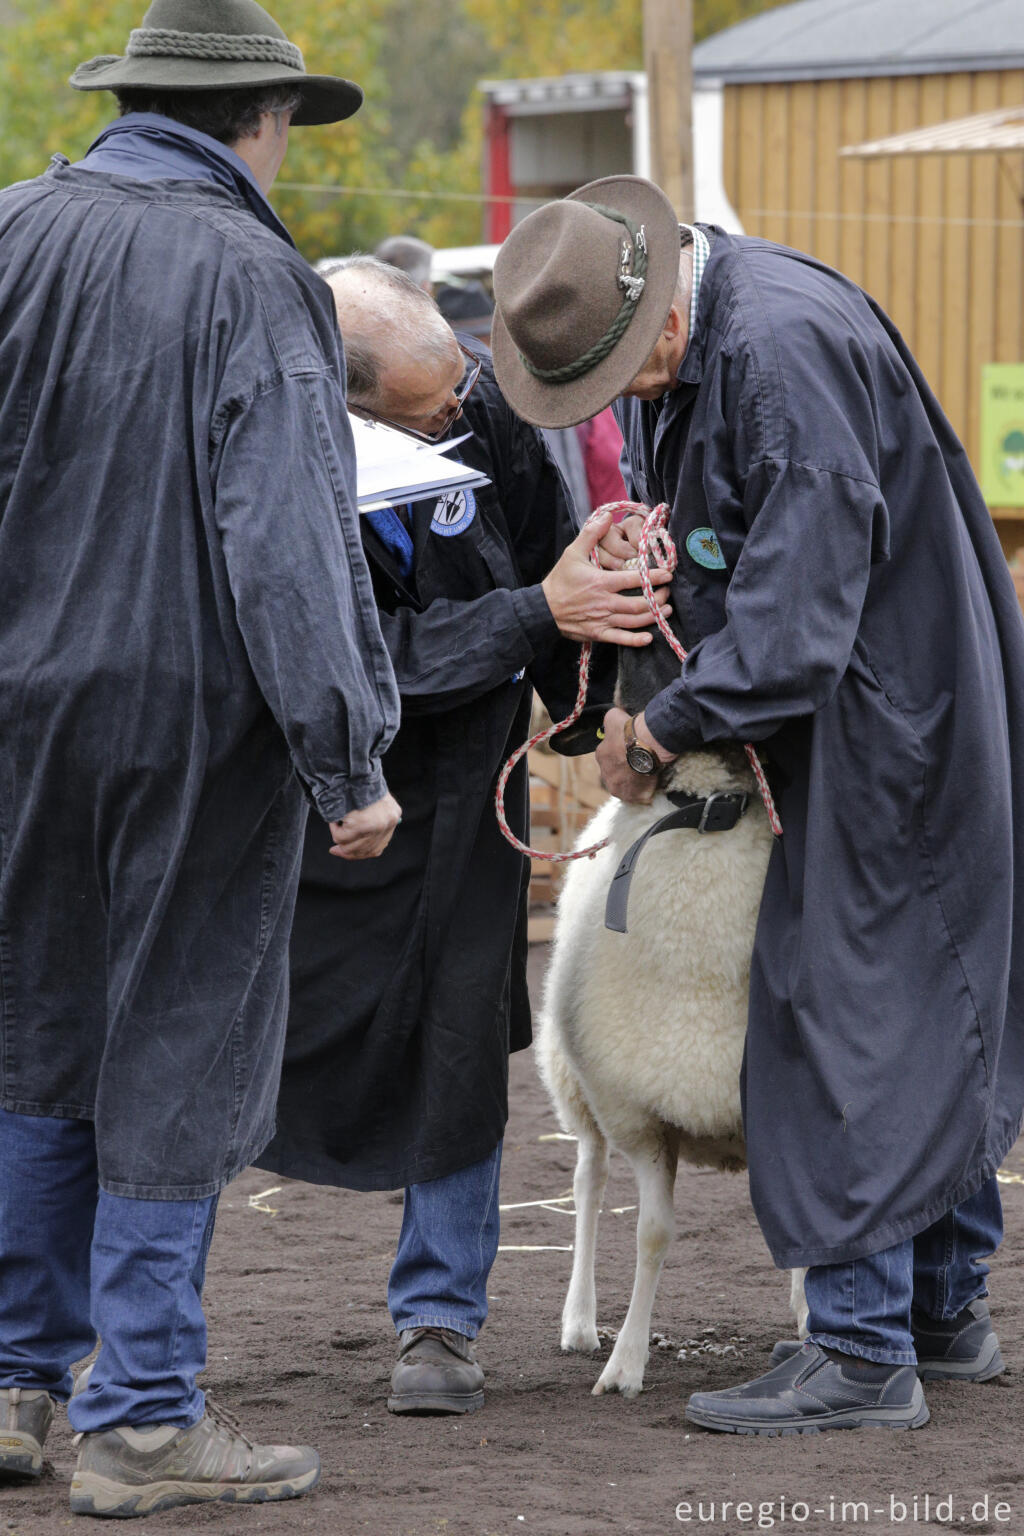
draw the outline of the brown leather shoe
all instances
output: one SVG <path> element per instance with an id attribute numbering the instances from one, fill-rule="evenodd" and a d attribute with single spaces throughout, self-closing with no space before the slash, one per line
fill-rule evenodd
<path id="1" fill-rule="evenodd" d="M 401 1332 L 398 1360 L 393 1372 L 387 1407 L 393 1413 L 429 1414 L 452 1414 L 472 1412 L 484 1405 L 484 1372 L 476 1361 L 470 1339 L 456 1332 L 441 1327 L 418 1327 Z"/>

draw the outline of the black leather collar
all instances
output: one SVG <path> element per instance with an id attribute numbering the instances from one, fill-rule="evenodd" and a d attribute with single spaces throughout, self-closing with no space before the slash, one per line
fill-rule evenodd
<path id="1" fill-rule="evenodd" d="M 610 884 L 605 909 L 605 927 L 624 934 L 628 931 L 626 923 L 630 884 L 642 850 L 650 838 L 662 832 L 679 828 L 696 829 L 699 833 L 718 832 L 732 829 L 749 806 L 749 794 L 717 792 L 705 798 L 676 792 L 668 792 L 667 798 L 678 808 L 660 819 L 632 844 L 623 857 Z"/>

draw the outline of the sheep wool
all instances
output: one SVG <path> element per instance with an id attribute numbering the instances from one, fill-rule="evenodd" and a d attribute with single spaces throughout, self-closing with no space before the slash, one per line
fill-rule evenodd
<path id="1" fill-rule="evenodd" d="M 577 1222 L 573 1275 L 563 1315 L 562 1348 L 592 1350 L 597 1347 L 593 1270 L 597 1214 L 606 1179 L 609 1142 L 625 1154 L 636 1173 L 640 1199 L 637 1281 L 626 1322 L 595 1392 L 618 1390 L 631 1397 L 641 1390 L 655 1287 L 673 1226 L 672 1197 L 677 1160 L 735 1170 L 746 1165 L 738 1084 L 746 1032 L 750 960 L 773 833 L 747 765 L 730 766 L 717 751 L 693 752 L 677 760 L 665 787 L 703 796 L 719 790 L 749 792 L 749 807 L 733 829 L 713 834 L 678 828 L 647 843 L 632 882 L 628 934 L 604 928 L 604 907 L 610 881 L 626 849 L 672 807 L 661 791 L 649 806 L 608 801 L 579 836 L 580 848 L 606 836 L 609 845 L 593 858 L 571 864 L 562 892 L 537 1039 L 538 1066 L 563 1128 L 579 1138 L 575 1186 Z"/>

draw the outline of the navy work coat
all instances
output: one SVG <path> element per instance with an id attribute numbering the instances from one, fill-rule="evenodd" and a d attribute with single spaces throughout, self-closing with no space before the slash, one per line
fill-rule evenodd
<path id="1" fill-rule="evenodd" d="M 619 403 L 634 492 L 651 504 L 667 499 L 680 560 L 672 598 L 690 653 L 680 678 L 645 711 L 653 735 L 675 751 L 726 739 L 763 743 L 784 830 L 772 853 L 755 945 L 743 1090 L 753 1204 L 778 1265 L 829 1264 L 876 1252 L 923 1229 L 993 1174 L 1018 1132 L 1024 1100 L 1024 624 L 994 526 L 961 447 L 893 324 L 855 284 L 807 257 L 765 242 L 712 231 L 713 248 L 700 291 L 697 321 L 674 389 L 657 401 Z"/>
<path id="2" fill-rule="evenodd" d="M 537 432 L 514 416 L 498 392 L 489 361 L 455 432 L 473 432 L 457 453 L 491 478 L 491 486 L 412 506 L 413 571 L 404 577 L 394 553 L 363 518 L 363 536 L 402 700 L 402 726 L 383 762 L 388 782 L 403 808 L 403 820 L 383 857 L 353 865 L 330 856 L 324 828 L 309 821 L 292 941 L 292 995 L 276 1137 L 260 1163 L 290 1176 L 359 1189 L 392 1188 L 442 1176 L 488 1156 L 501 1137 L 507 1117 L 507 1053 L 530 1042 L 530 1013 L 526 982 L 527 861 L 501 837 L 494 809 L 495 782 L 504 760 L 528 737 L 532 681 L 557 719 L 567 714 L 577 694 L 579 646 L 561 640 L 538 584 L 573 533 L 561 480 Z M 506 815 L 522 840 L 529 826 L 525 760 L 506 786 Z M 592 697 L 610 702 L 615 651 L 605 650 L 592 676 Z"/>
<path id="3" fill-rule="evenodd" d="M 264 1146 L 271 1132 L 286 1012 L 287 946 L 307 802 L 300 778 L 323 818 L 338 818 L 384 793 L 380 756 L 397 727 L 397 696 L 355 523 L 351 443 L 343 397 L 344 368 L 330 291 L 292 248 L 262 224 L 232 190 L 200 181 L 141 181 L 63 166 L 0 194 L 0 1104 L 24 1113 L 95 1119 L 100 1181 L 113 1194 L 188 1199 L 212 1194 Z"/>

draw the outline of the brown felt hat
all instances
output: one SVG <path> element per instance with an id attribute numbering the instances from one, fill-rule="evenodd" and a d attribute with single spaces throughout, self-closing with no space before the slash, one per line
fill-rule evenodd
<path id="1" fill-rule="evenodd" d="M 131 32 L 124 56 L 101 55 L 79 65 L 70 78 L 70 85 L 79 90 L 113 90 L 132 87 L 159 91 L 211 91 L 279 85 L 294 86 L 303 99 L 291 122 L 297 126 L 337 122 L 357 112 L 364 98 L 360 87 L 345 78 L 307 75 L 301 51 L 288 40 L 283 30 L 255 0 L 154 0 L 139 27 Z"/>
<path id="2" fill-rule="evenodd" d="M 651 355 L 671 308 L 679 274 L 680 233 L 676 214 L 666 195 L 652 183 L 636 176 L 603 178 L 535 211 L 513 229 L 497 255 L 493 277 L 496 306 L 491 344 L 497 382 L 516 413 L 534 425 L 556 428 L 571 426 L 596 414 L 623 392 Z"/>

